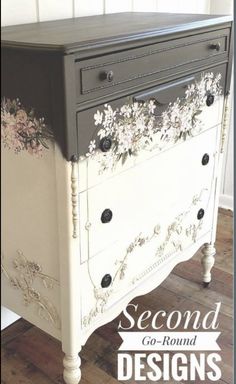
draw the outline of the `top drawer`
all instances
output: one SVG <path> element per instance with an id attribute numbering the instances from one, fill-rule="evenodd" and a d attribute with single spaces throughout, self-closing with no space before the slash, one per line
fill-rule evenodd
<path id="1" fill-rule="evenodd" d="M 229 40 L 229 28 L 216 31 L 177 39 L 123 52 L 82 61 L 76 63 L 76 89 L 78 102 L 96 98 L 126 89 L 162 79 L 172 75 L 176 75 L 190 69 L 204 65 L 224 59 L 227 55 Z"/>

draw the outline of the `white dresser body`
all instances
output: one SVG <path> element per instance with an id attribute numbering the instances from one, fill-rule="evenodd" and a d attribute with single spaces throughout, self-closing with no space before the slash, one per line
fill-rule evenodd
<path id="1" fill-rule="evenodd" d="M 2 104 L 3 159 L 2 164 L 3 229 L 2 266 L 2 304 L 61 341 L 66 356 L 64 362 L 64 379 L 69 384 L 78 383 L 80 377 L 78 352 L 95 329 L 115 318 L 134 297 L 149 292 L 160 284 L 178 263 L 190 258 L 205 244 L 203 267 L 203 282 L 210 283 L 210 272 L 213 262 L 222 157 L 227 125 L 227 85 L 229 81 L 229 22 L 222 20 L 221 24 L 194 31 L 190 47 L 187 36 L 180 36 L 175 46 L 172 40 L 149 41 L 144 48 L 131 41 L 130 53 L 118 51 L 114 54 L 104 51 L 102 57 L 86 57 L 82 46 L 80 56 L 69 47 L 64 55 L 64 84 L 63 93 L 66 123 L 76 127 L 74 133 L 66 136 L 67 151 L 75 154 L 68 160 L 54 127 L 61 120 L 60 109 L 52 119 L 52 130 L 47 130 L 40 112 L 48 102 L 40 98 L 38 114 L 31 111 L 37 101 L 37 94 L 27 110 L 23 93 L 23 101 L 12 97 L 12 91 L 5 95 Z M 106 103 L 114 110 L 122 105 L 140 108 L 155 98 L 155 110 L 150 113 L 150 119 L 158 113 L 167 119 L 169 136 L 160 128 L 153 135 L 153 127 L 150 128 L 151 144 L 145 146 L 140 144 L 143 138 L 139 137 L 140 150 L 118 157 L 114 149 L 109 160 L 109 150 L 99 149 L 99 114 L 105 117 Z M 105 68 L 108 84 L 100 87 L 96 68 Z M 143 77 L 139 75 L 131 76 L 131 68 L 136 71 L 136 64 L 151 71 Z M 192 128 L 185 134 L 183 129 L 192 107 L 196 113 L 191 119 Z M 205 86 L 198 112 L 193 104 L 198 100 L 194 92 L 199 92 L 200 86 Z M 75 141 L 80 145 L 85 142 L 87 151 L 72 152 Z M 116 83 L 109 71 L 111 65 L 120 70 Z M 54 79 L 51 75 L 56 99 L 57 83 Z M 104 168 L 103 160 L 113 164 Z M 208 48 L 209 40 L 217 48 Z M 160 73 L 152 68 L 153 64 L 160 69 Z M 158 56 L 159 52 L 163 52 L 165 60 Z M 56 102 L 50 104 L 54 113 Z M 178 128 L 181 132 L 177 138 L 175 132 Z M 177 114 L 183 124 L 178 124 Z M 78 70 L 81 76 L 76 81 Z M 198 60 L 196 51 L 202 56 Z M 170 62 L 175 66 L 169 70 Z M 204 83 L 204 76 L 210 77 Z M 111 141 L 114 147 L 114 136 Z"/>

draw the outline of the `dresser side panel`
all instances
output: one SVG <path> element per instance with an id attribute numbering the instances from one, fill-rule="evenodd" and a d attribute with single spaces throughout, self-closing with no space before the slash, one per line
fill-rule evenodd
<path id="1" fill-rule="evenodd" d="M 54 155 L 55 142 L 47 142 L 47 148 L 42 148 L 42 153 L 37 152 L 38 148 L 28 148 L 22 147 L 16 154 L 16 137 L 13 142 L 8 141 L 11 145 L 7 148 L 2 149 L 2 238 L 3 242 L 2 249 L 2 299 L 4 305 L 35 325 L 59 339 L 61 334 L 60 295 L 60 284 L 58 250 L 56 187 Z M 10 114 L 11 124 L 5 128 L 3 146 L 16 125 L 16 117 Z"/>

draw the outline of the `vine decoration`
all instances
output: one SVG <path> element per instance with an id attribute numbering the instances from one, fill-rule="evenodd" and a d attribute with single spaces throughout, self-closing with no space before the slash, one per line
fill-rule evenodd
<path id="1" fill-rule="evenodd" d="M 192 242 L 196 242 L 198 233 L 202 229 L 203 219 L 199 220 L 197 224 L 191 224 L 185 225 L 183 221 L 188 217 L 192 210 L 202 199 L 203 194 L 207 192 L 208 188 L 203 188 L 199 194 L 193 196 L 191 203 L 185 211 L 175 217 L 173 221 L 167 226 L 166 234 L 165 238 L 158 247 L 155 253 L 155 258 L 159 261 L 153 264 L 158 265 L 163 261 L 170 257 L 175 253 L 179 251 L 183 251 L 183 243 L 185 238 L 191 238 Z M 95 306 L 91 310 L 88 315 L 83 317 L 82 322 L 84 328 L 88 327 L 95 318 L 101 313 L 103 313 L 111 295 L 114 291 L 115 285 L 125 278 L 125 274 L 128 267 L 128 258 L 136 249 L 144 246 L 151 242 L 154 239 L 158 239 L 158 237 L 161 232 L 161 227 L 158 222 L 154 227 L 152 233 L 146 236 L 141 233 L 129 244 L 126 250 L 126 253 L 122 259 L 116 261 L 117 269 L 112 280 L 112 283 L 110 287 L 106 289 L 96 287 L 90 272 L 89 259 L 87 264 L 88 266 L 89 277 L 94 288 L 93 290 L 95 301 Z M 134 284 L 142 278 L 138 276 L 133 278 L 132 283 Z M 168 253 L 168 257 L 166 257 L 166 250 L 168 246 L 171 246 L 172 251 Z M 146 269 L 148 274 L 155 267 Z M 140 275 L 144 278 L 144 272 Z"/>
<path id="2" fill-rule="evenodd" d="M 42 267 L 36 262 L 27 260 L 22 251 L 18 250 L 17 255 L 13 261 L 13 266 L 16 272 L 14 275 L 9 273 L 3 262 L 3 256 L 2 258 L 1 269 L 3 274 L 9 281 L 11 286 L 16 289 L 22 292 L 25 305 L 35 304 L 37 306 L 38 312 L 39 317 L 48 321 L 52 323 L 57 329 L 61 328 L 60 318 L 56 309 L 54 305 L 36 289 L 32 286 L 37 278 L 43 283 L 43 286 L 47 289 L 53 289 L 55 285 L 60 283 L 52 277 L 47 275 L 42 272 Z"/>
<path id="3" fill-rule="evenodd" d="M 1 134 L 3 146 L 8 149 L 13 151 L 17 154 L 23 151 L 27 151 L 29 154 L 41 157 L 44 149 L 49 149 L 48 142 L 49 140 L 53 140 L 53 134 L 49 127 L 45 122 L 44 117 L 37 118 L 34 109 L 32 108 L 28 110 L 23 106 L 18 98 L 12 100 L 4 97 L 1 101 Z"/>
<path id="4" fill-rule="evenodd" d="M 112 144 L 109 151 L 103 152 L 96 147 L 96 140 L 91 140 L 88 150 L 87 158 L 92 158 L 98 161 L 100 165 L 100 173 L 108 169 L 112 170 L 120 160 L 124 163 L 131 156 L 136 156 L 142 150 L 152 150 L 156 148 L 162 149 L 165 144 L 177 142 L 183 140 L 200 132 L 202 128 L 202 124 L 200 117 L 203 108 L 206 104 L 208 94 L 215 96 L 222 94 L 222 89 L 220 85 L 221 74 L 220 73 L 215 76 L 212 72 L 208 73 L 202 73 L 200 80 L 188 85 L 183 98 L 177 98 L 175 102 L 169 104 L 166 110 L 159 115 L 155 111 L 157 107 L 154 99 L 147 102 L 129 102 L 125 104 L 120 108 L 113 110 L 110 105 L 105 104 L 103 112 L 98 110 L 94 116 L 95 125 L 100 128 L 97 134 L 99 139 L 109 138 Z"/>

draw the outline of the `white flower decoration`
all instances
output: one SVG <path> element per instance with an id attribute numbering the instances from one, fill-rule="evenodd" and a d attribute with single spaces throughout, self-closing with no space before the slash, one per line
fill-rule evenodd
<path id="1" fill-rule="evenodd" d="M 100 127 L 97 134 L 99 138 L 110 137 L 112 141 L 112 148 L 107 152 L 102 152 L 96 149 L 96 143 L 93 139 L 89 145 L 89 152 L 86 157 L 92 157 L 97 159 L 101 167 L 101 171 L 108 169 L 112 170 L 120 159 L 125 162 L 128 157 L 136 154 L 142 150 L 151 150 L 157 147 L 161 150 L 167 143 L 171 142 L 175 143 L 179 140 L 186 140 L 187 136 L 191 136 L 198 133 L 202 128 L 202 124 L 199 118 L 202 108 L 205 104 L 209 92 L 215 96 L 222 94 L 220 84 L 221 74 L 215 75 L 211 72 L 202 74 L 200 81 L 190 84 L 185 91 L 185 95 L 182 99 L 178 98 L 172 103 L 169 104 L 166 110 L 159 115 L 154 113 L 157 107 L 154 99 L 144 103 L 135 102 L 125 104 L 120 108 L 113 110 L 110 105 L 105 104 L 103 112 L 97 111 L 94 117 L 95 125 Z M 155 142 L 158 138 L 158 144 Z"/>

